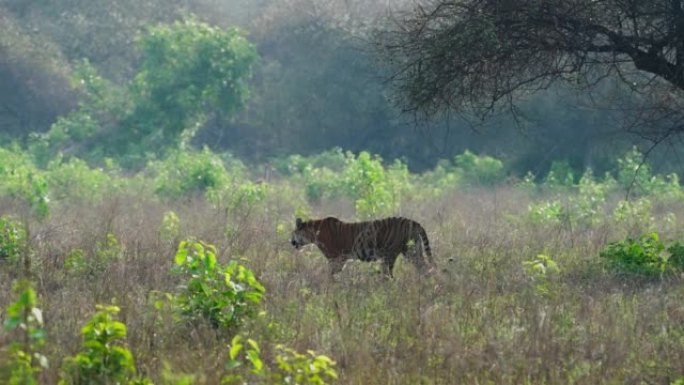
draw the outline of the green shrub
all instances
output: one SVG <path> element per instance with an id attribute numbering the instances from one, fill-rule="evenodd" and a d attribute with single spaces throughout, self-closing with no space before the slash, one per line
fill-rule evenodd
<path id="1" fill-rule="evenodd" d="M 341 189 L 354 200 L 357 215 L 361 220 L 394 213 L 399 207 L 402 190 L 408 182 L 408 172 L 403 163 L 396 161 L 387 172 L 383 166 L 381 158 L 372 156 L 367 152 L 362 152 L 356 157 L 348 152 L 346 166 L 342 176 Z"/>
<path id="2" fill-rule="evenodd" d="M 623 226 L 630 232 L 647 230 L 652 230 L 654 226 L 654 219 L 651 215 L 652 201 L 646 197 L 642 197 L 634 201 L 623 200 L 619 201 L 613 212 L 613 218 L 616 223 Z"/>
<path id="3" fill-rule="evenodd" d="M 152 162 L 148 168 L 154 175 L 155 192 L 159 195 L 166 198 L 178 198 L 206 192 L 210 190 L 223 188 L 228 186 L 231 180 L 235 175 L 229 175 L 220 156 L 206 148 L 201 151 L 176 151 L 162 161 Z"/>
<path id="4" fill-rule="evenodd" d="M 529 219 L 532 223 L 545 225 L 552 224 L 559 224 L 567 217 L 566 213 L 560 201 L 556 200 L 552 201 L 546 201 L 529 205 L 527 214 Z"/>
<path id="5" fill-rule="evenodd" d="M 0 148 L 0 196 L 9 197 L 20 201 L 33 209 L 33 212 L 40 218 L 45 218 L 49 213 L 49 209 L 48 186 L 43 173 L 37 169 L 28 155 L 17 147 L 13 147 L 9 149 Z"/>
<path id="6" fill-rule="evenodd" d="M 313 350 L 308 350 L 306 354 L 299 353 L 292 349 L 279 344 L 276 348 L 278 352 L 276 359 L 278 369 L 274 371 L 272 377 L 275 383 L 287 384 L 316 385 L 324 385 L 332 382 L 338 378 L 336 370 L 334 368 L 335 362 L 325 355 L 317 355 Z"/>
<path id="7" fill-rule="evenodd" d="M 80 274 L 81 273 L 90 272 L 92 267 L 88 260 L 86 253 L 81 249 L 76 248 L 70 251 L 68 255 L 65 258 L 64 263 L 64 267 L 68 272 Z"/>
<path id="8" fill-rule="evenodd" d="M 675 242 L 669 246 L 667 250 L 670 255 L 668 259 L 668 265 L 673 269 L 680 271 L 684 271 L 684 245 L 679 242 Z"/>
<path id="9" fill-rule="evenodd" d="M 176 241 L 180 234 L 180 220 L 178 216 L 174 211 L 168 211 L 163 214 L 162 222 L 159 229 L 159 235 L 162 240 L 167 241 Z"/>
<path id="10" fill-rule="evenodd" d="M 561 161 L 553 161 L 551 165 L 550 169 L 546 176 L 544 180 L 544 185 L 548 187 L 554 188 L 559 187 L 569 187 L 573 185 L 575 180 L 574 173 L 572 168 L 567 160 Z"/>
<path id="11" fill-rule="evenodd" d="M 97 201 L 117 190 L 117 184 L 115 180 L 102 169 L 90 168 L 85 161 L 75 158 L 70 158 L 67 162 L 59 158 L 50 162 L 47 167 L 46 180 L 52 197 L 57 200 L 68 198 L 78 202 L 87 201 Z"/>
<path id="12" fill-rule="evenodd" d="M 176 264 L 180 271 L 187 279 L 181 292 L 176 295 L 174 301 L 180 310 L 182 314 L 193 320 L 200 319 L 208 321 L 213 327 L 231 331 L 241 325 L 246 317 L 252 317 L 256 314 L 257 306 L 261 301 L 265 289 L 255 277 L 252 271 L 234 261 L 223 267 L 216 261 L 216 252 L 214 246 L 205 244 L 198 241 L 188 240 L 180 242 L 175 259 Z"/>
<path id="13" fill-rule="evenodd" d="M 27 244 L 27 236 L 26 231 L 22 223 L 10 216 L 2 216 L 0 219 L 0 260 L 5 259 L 16 262 L 18 261 L 22 253 L 26 252 Z"/>
<path id="14" fill-rule="evenodd" d="M 552 294 L 552 287 L 550 281 L 551 277 L 560 273 L 560 269 L 555 261 L 550 257 L 544 254 L 539 254 L 537 257 L 531 260 L 523 261 L 523 268 L 525 272 L 534 283 L 535 292 L 543 296 L 548 296 Z"/>
<path id="15" fill-rule="evenodd" d="M 136 378 L 136 369 L 133 354 L 123 344 L 127 334 L 127 328 L 125 324 L 116 320 L 115 316 L 121 310 L 116 306 L 107 306 L 97 305 L 98 312 L 85 324 L 81 331 L 83 341 L 81 352 L 72 357 L 66 359 L 62 369 L 60 385 L 73 385 L 144 384 L 150 384 L 149 380 Z"/>
<path id="16" fill-rule="evenodd" d="M 96 276 L 104 273 L 110 264 L 115 261 L 120 260 L 124 257 L 124 248 L 114 234 L 108 233 L 104 240 L 98 241 L 96 244 L 95 254 L 89 255 L 81 249 L 77 249 L 71 250 L 64 260 L 64 267 L 67 272 L 77 274 L 87 274 L 92 276 Z"/>
<path id="17" fill-rule="evenodd" d="M 277 384 L 324 385 L 334 382 L 338 377 L 335 368 L 335 362 L 325 355 L 319 355 L 310 350 L 303 354 L 283 345 L 276 345 L 275 349 L 277 353 L 275 357 L 277 367 L 269 367 L 261 357 L 261 351 L 257 342 L 252 339 L 247 339 L 245 345 L 241 336 L 235 336 L 231 342 L 227 368 L 229 373 L 222 377 L 222 384 L 226 385 L 231 384 L 258 382 Z M 249 376 L 239 372 L 240 367 L 246 367 L 245 362 L 249 363 Z"/>
<path id="18" fill-rule="evenodd" d="M 479 156 L 467 150 L 464 153 L 455 157 L 455 165 L 463 171 L 463 176 L 466 183 L 473 185 L 477 185 L 490 186 L 502 180 L 504 176 L 503 167 L 503 163 L 498 159 L 488 156 Z"/>
<path id="19" fill-rule="evenodd" d="M 619 273 L 623 273 L 636 274 L 648 276 L 659 276 L 666 270 L 668 263 L 665 247 L 657 232 L 652 232 L 643 235 L 636 239 L 629 238 L 623 241 L 609 243 L 599 255 L 606 260 L 609 268 Z"/>
<path id="20" fill-rule="evenodd" d="M 45 331 L 43 327 L 42 311 L 37 306 L 37 297 L 31 283 L 25 280 L 15 281 L 13 288 L 14 292 L 18 299 L 7 307 L 7 313 L 3 325 L 7 332 L 20 334 L 7 347 L 9 354 L 9 361 L 3 364 L 9 371 L 9 378 L 3 378 L 0 374 L 0 380 L 9 385 L 29 385 L 38 384 L 36 377 L 42 370 L 48 368 L 48 360 L 39 350 L 45 343 Z"/>
<path id="21" fill-rule="evenodd" d="M 609 185 L 598 182 L 594 179 L 592 170 L 588 168 L 578 182 L 578 193 L 570 199 L 571 206 L 570 215 L 575 223 L 582 224 L 587 226 L 596 225 L 605 217 L 603 208 L 605 204 Z"/>

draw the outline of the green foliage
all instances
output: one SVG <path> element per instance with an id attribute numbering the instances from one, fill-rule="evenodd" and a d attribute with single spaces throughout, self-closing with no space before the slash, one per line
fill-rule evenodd
<path id="1" fill-rule="evenodd" d="M 565 217 L 565 211 L 560 201 L 547 201 L 528 205 L 528 217 L 532 223 L 547 224 L 557 224 L 562 222 Z"/>
<path id="2" fill-rule="evenodd" d="M 5 215 L 5 216 L 0 217 L 0 260 L 5 259 L 16 262 L 18 261 L 22 253 L 26 251 L 27 243 L 27 237 L 24 225 L 17 220 L 10 216 Z"/>
<path id="3" fill-rule="evenodd" d="M 394 163 L 391 169 L 385 170 L 379 157 L 373 157 L 367 152 L 360 152 L 357 158 L 351 153 L 347 153 L 347 162 L 342 177 L 342 189 L 355 200 L 356 213 L 359 218 L 366 219 L 384 215 L 388 215 L 396 211 L 399 206 L 402 185 L 408 182 L 408 172 L 405 165 L 398 161 Z"/>
<path id="4" fill-rule="evenodd" d="M 81 249 L 77 249 L 71 250 L 64 260 L 64 267 L 67 272 L 75 274 L 86 274 L 92 276 L 96 276 L 104 273 L 109 265 L 113 262 L 122 259 L 124 255 L 124 248 L 118 240 L 115 235 L 111 233 L 107 233 L 106 237 L 96 243 L 95 254 L 90 256 Z"/>
<path id="5" fill-rule="evenodd" d="M 91 271 L 92 267 L 89 261 L 85 252 L 81 249 L 77 249 L 71 250 L 65 258 L 64 263 L 64 268 L 69 272 L 78 274 Z"/>
<path id="6" fill-rule="evenodd" d="M 135 109 L 127 119 L 128 130 L 120 142 L 142 140 L 142 147 L 177 145 L 183 131 L 189 131 L 185 138 L 191 138 L 195 130 L 205 122 L 207 112 L 215 110 L 229 116 L 243 106 L 248 94 L 248 81 L 257 58 L 256 50 L 236 27 L 226 30 L 193 20 L 168 25 L 158 25 L 136 41 L 143 58 L 140 71 L 136 76 L 132 86 L 132 96 L 135 101 Z"/>
<path id="7" fill-rule="evenodd" d="M 465 182 L 471 185 L 475 185 L 490 186 L 502 180 L 504 176 L 503 169 L 503 163 L 498 159 L 488 156 L 480 156 L 476 155 L 467 149 L 463 154 L 456 156 L 454 164 L 463 171 L 463 177 Z"/>
<path id="8" fill-rule="evenodd" d="M 619 273 L 639 274 L 647 276 L 659 276 L 666 270 L 668 263 L 667 256 L 664 252 L 665 248 L 657 232 L 652 232 L 643 235 L 636 239 L 629 238 L 624 241 L 609 243 L 599 255 L 607 261 L 608 267 Z"/>
<path id="9" fill-rule="evenodd" d="M 672 269 L 680 271 L 684 271 L 684 245 L 680 242 L 675 242 L 669 246 L 667 250 L 670 255 L 668 259 L 668 264 Z"/>
<path id="10" fill-rule="evenodd" d="M 618 160 L 617 182 L 627 191 L 636 195 L 651 195 L 666 196 L 670 198 L 681 199 L 683 195 L 677 174 L 672 174 L 664 176 L 660 175 L 653 175 L 651 167 L 642 154 L 635 146 L 621 158 Z"/>
<path id="11" fill-rule="evenodd" d="M 606 200 L 606 196 L 610 188 L 610 184 L 598 182 L 594 178 L 591 169 L 587 169 L 576 186 L 572 185 L 568 186 L 556 183 L 550 186 L 557 190 L 561 188 L 566 189 L 574 193 L 562 203 L 560 199 L 530 204 L 528 207 L 528 217 L 532 223 L 547 224 L 569 223 L 575 226 L 579 225 L 589 227 L 597 225 L 604 219 L 604 208 Z M 548 177 L 544 183 L 546 187 L 548 181 Z M 558 196 L 563 196 L 559 192 Z"/>
<path id="12" fill-rule="evenodd" d="M 336 370 L 334 368 L 335 362 L 325 355 L 317 355 L 313 350 L 308 350 L 306 354 L 299 353 L 291 348 L 280 345 L 276 347 L 278 353 L 275 359 L 278 365 L 278 369 L 274 375 L 276 383 L 297 384 L 325 385 L 332 382 L 338 378 Z"/>
<path id="13" fill-rule="evenodd" d="M 29 156 L 17 147 L 13 147 L 9 149 L 0 148 L 0 196 L 10 197 L 19 200 L 32 208 L 34 213 L 40 218 L 45 218 L 49 213 L 49 202 L 47 184 L 43 175 L 35 166 Z"/>
<path id="14" fill-rule="evenodd" d="M 167 148 L 174 148 L 187 143 L 212 114 L 220 112 L 221 116 L 231 116 L 244 105 L 248 95 L 248 81 L 257 58 L 256 50 L 237 29 L 222 30 L 194 20 L 153 27 L 136 41 L 142 57 L 139 71 L 131 82 L 122 87 L 117 86 L 101 77 L 87 60 L 76 68 L 74 84 L 83 91 L 84 97 L 76 111 L 57 120 L 48 133 L 33 135 L 31 146 L 33 152 L 43 165 L 61 151 L 85 155 L 92 160 L 100 160 L 104 157 L 116 157 L 125 167 L 140 166 L 145 160 L 164 153 Z"/>
<path id="15" fill-rule="evenodd" d="M 576 223 L 587 225 L 596 225 L 605 217 L 603 209 L 606 201 L 606 196 L 611 186 L 607 183 L 601 183 L 595 180 L 591 169 L 587 169 L 580 179 L 578 185 L 578 194 L 571 198 L 572 214 Z"/>
<path id="16" fill-rule="evenodd" d="M 201 319 L 208 321 L 213 327 L 232 331 L 241 325 L 247 317 L 253 317 L 256 313 L 256 306 L 260 303 L 265 290 L 252 271 L 232 260 L 225 268 L 216 261 L 216 252 L 214 246 L 205 244 L 199 241 L 187 240 L 180 243 L 175 258 L 175 262 L 180 271 L 187 279 L 181 292 L 177 294 L 174 301 L 182 313 L 192 320 Z"/>
<path id="17" fill-rule="evenodd" d="M 544 185 L 552 188 L 562 186 L 572 186 L 574 183 L 574 173 L 572 168 L 567 160 L 561 161 L 552 161 L 550 169 L 544 181 Z"/>
<path id="18" fill-rule="evenodd" d="M 115 235 L 111 233 L 107 233 L 105 239 L 97 242 L 96 247 L 96 252 L 95 259 L 103 264 L 107 264 L 113 261 L 123 258 L 124 254 L 124 248 L 118 240 Z"/>
<path id="19" fill-rule="evenodd" d="M 116 314 L 121 310 L 116 306 L 109 306 L 97 305 L 98 312 L 89 320 L 81 330 L 82 340 L 82 351 L 72 357 L 66 359 L 62 368 L 62 375 L 59 385 L 112 384 L 150 384 L 149 380 L 135 378 L 136 370 L 133 354 L 123 344 L 127 334 L 127 328 L 125 324 L 116 320 Z"/>
<path id="20" fill-rule="evenodd" d="M 117 180 L 108 174 L 103 169 L 89 167 L 86 162 L 77 158 L 71 158 L 65 161 L 60 158 L 56 158 L 48 163 L 46 173 L 46 180 L 50 190 L 51 195 L 55 200 L 70 199 L 80 202 L 86 201 L 95 202 L 99 201 L 105 196 L 109 195 L 113 192 L 119 190 Z"/>
<path id="21" fill-rule="evenodd" d="M 645 196 L 634 201 L 629 201 L 623 200 L 619 201 L 613 212 L 613 219 L 619 224 L 623 226 L 631 232 L 638 231 L 641 229 L 650 230 L 654 228 L 654 221 L 651 213 L 652 203 L 650 199 Z"/>
<path id="22" fill-rule="evenodd" d="M 160 238 L 165 241 L 172 241 L 177 239 L 180 235 L 180 220 L 178 216 L 174 211 L 168 211 L 164 213 L 159 231 Z"/>
<path id="23" fill-rule="evenodd" d="M 233 167 L 233 175 L 229 174 L 222 159 L 206 148 L 201 151 L 178 151 L 171 153 L 168 157 L 161 161 L 152 162 L 149 167 L 153 171 L 155 189 L 156 193 L 163 197 L 170 198 L 178 198 L 227 187 L 231 180 L 240 175 L 234 175 L 236 171 L 241 174 L 241 168 Z"/>
<path id="24" fill-rule="evenodd" d="M 523 266 L 527 274 L 531 277 L 537 279 L 541 279 L 545 278 L 549 275 L 559 273 L 560 270 L 555 262 L 548 256 L 543 254 L 539 254 L 534 260 L 523 261 Z"/>
<path id="25" fill-rule="evenodd" d="M 230 372 L 222 377 L 221 383 L 225 385 L 239 383 L 245 383 L 246 377 L 239 372 L 248 362 L 250 366 L 249 371 L 252 376 L 264 378 L 268 375 L 268 369 L 265 365 L 261 357 L 261 351 L 257 342 L 250 338 L 243 342 L 243 338 L 238 334 L 232 338 L 230 345 L 229 358 L 225 368 Z"/>
<path id="26" fill-rule="evenodd" d="M 534 283 L 535 292 L 543 296 L 548 296 L 552 294 L 552 286 L 550 281 L 552 277 L 557 275 L 560 273 L 560 269 L 555 261 L 547 255 L 543 254 L 539 254 L 535 259 L 523 261 L 523 267 L 527 275 L 531 278 Z"/>
<path id="27" fill-rule="evenodd" d="M 454 189 L 462 184 L 463 174 L 461 170 L 453 167 L 449 161 L 443 160 L 438 163 L 433 170 L 427 171 L 413 178 L 413 183 L 419 187 L 416 192 L 418 197 L 424 195 L 425 197 L 438 196 L 446 192 Z M 415 186 L 412 190 L 416 190 Z"/>
<path id="28" fill-rule="evenodd" d="M 98 159 L 111 151 L 111 143 L 98 143 L 98 141 L 106 141 L 106 135 L 113 131 L 130 109 L 130 100 L 125 89 L 117 86 L 99 75 L 96 68 L 86 59 L 76 65 L 73 72 L 72 86 L 81 92 L 83 96 L 79 103 L 79 108 L 65 116 L 59 117 L 46 133 L 34 133 L 30 136 L 29 149 L 39 165 L 46 165 L 55 158 L 60 159 L 62 151 L 70 155 L 75 154 L 87 156 L 92 159 Z"/>
<path id="29" fill-rule="evenodd" d="M 645 162 L 643 154 L 634 146 L 630 151 L 625 154 L 622 158 L 618 159 L 618 164 L 617 179 L 622 188 L 629 189 L 637 193 L 641 193 L 648 192 L 652 178 L 650 165 Z"/>
<path id="30" fill-rule="evenodd" d="M 37 375 L 44 369 L 48 368 L 48 359 L 39 351 L 45 343 L 46 338 L 43 323 L 42 311 L 37 306 L 37 297 L 31 283 L 26 280 L 20 280 L 13 283 L 13 290 L 18 299 L 7 307 L 7 313 L 3 324 L 5 331 L 16 333 L 16 338 L 7 347 L 9 354 L 9 362 L 2 364 L 9 369 L 9 378 L 0 378 L 5 383 L 9 385 L 38 385 Z"/>
<path id="31" fill-rule="evenodd" d="M 247 377 L 237 371 L 248 362 L 250 367 L 249 371 L 252 377 L 263 379 L 264 383 L 281 384 L 314 385 L 324 385 L 334 382 L 338 377 L 335 368 L 335 362 L 325 355 L 319 355 L 310 350 L 303 354 L 283 345 L 276 345 L 276 367 L 267 366 L 261 356 L 261 351 L 257 342 L 252 339 L 247 339 L 245 345 L 241 336 L 237 335 L 232 340 L 230 345 L 229 360 L 227 366 L 229 373 L 222 378 L 222 384 L 226 385 L 249 382 Z"/>

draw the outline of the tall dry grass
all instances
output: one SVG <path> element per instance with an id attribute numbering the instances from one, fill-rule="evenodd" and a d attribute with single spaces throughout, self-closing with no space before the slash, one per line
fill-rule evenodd
<path id="1" fill-rule="evenodd" d="M 264 313 L 243 327 L 242 333 L 260 341 L 265 359 L 272 358 L 275 344 L 282 343 L 301 351 L 312 349 L 336 360 L 341 384 L 554 384 L 565 383 L 598 384 L 630 383 L 669 384 L 684 375 L 684 281 L 680 276 L 644 282 L 616 276 L 604 270 L 597 255 L 607 241 L 624 238 L 627 230 L 609 224 L 583 228 L 564 225 L 541 225 L 521 220 L 531 197 L 513 187 L 493 190 L 454 192 L 434 201 L 407 203 L 400 213 L 418 220 L 426 227 L 441 274 L 440 282 L 417 275 L 410 264 L 400 258 L 392 281 L 382 280 L 374 264 L 350 262 L 334 280 L 328 279 L 325 258 L 314 248 L 295 253 L 277 224 L 294 225 L 293 211 L 284 200 L 247 212 L 220 211 L 200 198 L 168 203 L 145 197 L 113 196 L 98 204 L 60 204 L 44 222 L 30 221 L 32 264 L 28 272 L 19 264 L 0 264 L 0 309 L 12 302 L 11 280 L 26 274 L 36 283 L 48 333 L 46 352 L 52 367 L 41 374 L 41 383 L 56 384 L 62 360 L 80 347 L 80 327 L 94 312 L 95 304 L 116 302 L 122 309 L 119 317 L 129 326 L 128 346 L 134 352 L 139 371 L 161 384 L 165 366 L 177 373 L 193 373 L 197 384 L 218 384 L 226 366 L 229 340 L 206 325 L 191 325 L 173 321 L 169 313 L 152 305 L 159 292 L 173 292 L 181 280 L 170 272 L 177 243 L 159 235 L 163 213 L 172 209 L 181 219 L 180 239 L 191 236 L 217 246 L 222 261 L 241 257 L 265 285 Z M 92 257 L 110 232 L 121 244 L 122 255 L 100 270 L 82 274 L 69 273 L 63 266 L 68 253 L 77 248 Z M 549 277 L 544 291 L 522 266 L 541 253 L 552 257 L 560 266 L 560 273 Z M 353 218 L 349 204 L 337 202 L 313 208 L 317 214 Z M 684 239 L 682 232 L 674 232 L 670 237 Z M 12 205 L 4 205 L 5 212 L 13 211 Z"/>

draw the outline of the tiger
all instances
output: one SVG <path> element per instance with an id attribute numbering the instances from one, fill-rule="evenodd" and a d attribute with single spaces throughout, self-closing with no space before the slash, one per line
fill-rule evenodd
<path id="1" fill-rule="evenodd" d="M 381 261 L 383 276 L 393 278 L 392 272 L 395 262 L 399 254 L 403 254 L 421 273 L 428 273 L 433 270 L 434 264 L 432 253 L 426 232 L 422 225 L 411 219 L 400 217 L 392 217 L 370 221 L 349 223 L 340 220 L 334 217 L 327 217 L 322 219 L 304 221 L 300 218 L 296 218 L 295 227 L 292 233 L 291 243 L 297 250 L 308 244 L 315 244 L 328 260 L 331 276 L 341 271 L 347 260 L 356 259 L 363 261 Z"/>

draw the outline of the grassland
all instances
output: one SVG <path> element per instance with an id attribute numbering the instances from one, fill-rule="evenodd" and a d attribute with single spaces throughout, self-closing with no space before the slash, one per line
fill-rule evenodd
<path id="1" fill-rule="evenodd" d="M 647 212 L 627 217 L 614 215 L 624 195 L 608 194 L 591 221 L 580 221 L 571 216 L 543 220 L 530 213 L 554 198 L 570 211 L 578 193 L 571 188 L 558 192 L 531 192 L 521 184 L 503 183 L 493 187 L 449 188 L 427 200 L 404 194 L 393 212 L 419 220 L 427 230 L 441 275 L 438 279 L 419 276 L 405 260 L 399 260 L 393 281 L 381 279 L 376 265 L 351 261 L 335 279 L 330 281 L 325 259 L 315 247 L 296 252 L 288 242 L 300 201 L 290 196 L 288 179 L 263 182 L 274 187 L 257 204 L 221 206 L 199 194 L 164 200 L 150 194 L 111 193 L 95 200 L 64 200 L 51 204 L 49 216 L 41 219 L 29 213 L 26 204 L 8 197 L 0 201 L 0 212 L 18 219 L 28 227 L 30 258 L 0 261 L 0 310 L 15 300 L 11 287 L 13 280 L 27 275 L 35 284 L 44 317 L 48 340 L 43 350 L 52 365 L 38 376 L 41 384 L 57 384 L 63 359 L 78 352 L 81 343 L 80 328 L 95 310 L 95 305 L 115 303 L 122 308 L 119 317 L 128 327 L 127 347 L 134 353 L 138 372 L 158 384 L 180 384 L 181 374 L 191 375 L 194 384 L 218 384 L 228 372 L 230 335 L 205 323 L 185 322 L 154 303 L 166 293 L 175 292 L 184 281 L 172 271 L 178 241 L 192 237 L 217 246 L 219 261 L 238 260 L 253 271 L 266 288 L 260 314 L 241 327 L 238 334 L 258 340 L 265 363 L 274 365 L 275 345 L 283 344 L 301 352 L 311 349 L 335 360 L 340 384 L 671 384 L 684 378 L 684 276 L 671 272 L 656 277 L 622 274 L 608 268 L 599 256 L 607 243 L 656 229 L 665 240 L 684 240 L 677 218 L 684 218 L 684 203 L 680 198 L 652 197 Z M 324 198 L 307 206 L 311 217 L 334 215 L 351 221 L 358 213 L 354 201 L 344 197 Z M 68 268 L 74 250 L 80 250 L 87 259 L 101 261 L 80 269 Z M 172 210 L 180 220 L 176 231 L 163 230 L 164 215 Z M 546 265 L 543 274 L 530 267 L 540 262 L 540 254 L 556 263 L 557 270 Z M 12 333 L 0 334 L 2 345 L 11 342 Z"/>

